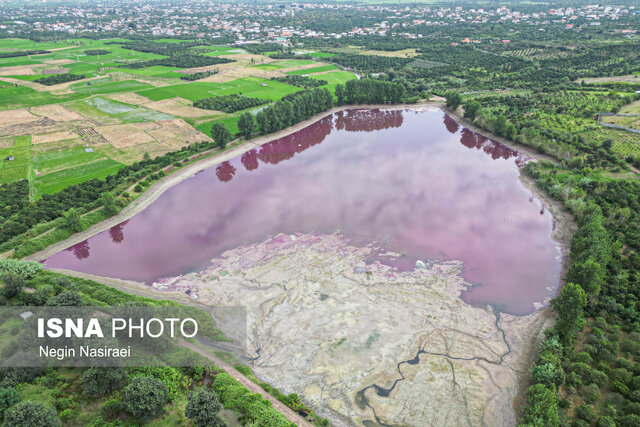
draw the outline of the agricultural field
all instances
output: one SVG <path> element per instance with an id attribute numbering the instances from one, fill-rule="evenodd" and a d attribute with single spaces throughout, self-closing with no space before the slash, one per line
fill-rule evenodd
<path id="1" fill-rule="evenodd" d="M 328 82 L 326 87 L 333 92 L 336 86 L 356 77 L 354 73 L 338 70 L 337 66 L 306 58 L 276 60 L 264 55 L 250 53 L 237 47 L 204 45 L 190 48 L 193 55 L 218 56 L 233 60 L 227 63 L 187 69 L 165 65 L 140 66 L 133 63 L 168 57 L 155 52 L 170 51 L 173 44 L 190 41 L 170 39 L 154 41 L 161 47 L 141 51 L 123 47 L 132 42 L 124 39 L 96 40 L 78 38 L 59 42 L 39 43 L 22 39 L 0 39 L 0 49 L 5 52 L 25 50 L 50 51 L 46 53 L 0 59 L 0 184 L 28 178 L 32 200 L 93 178 L 103 178 L 124 166 L 148 156 L 152 158 L 199 141 L 209 141 L 213 122 L 221 122 L 235 135 L 238 131 L 237 121 L 243 110 L 230 114 L 193 107 L 193 102 L 208 97 L 236 94 L 273 101 L 302 89 L 270 79 L 287 75 L 307 75 Z M 42 78 L 66 73 L 82 77 L 78 80 L 47 86 L 36 82 Z M 185 73 L 212 71 L 201 80 L 189 81 L 180 79 Z M 336 55 L 324 52 L 311 52 L 310 56 L 321 58 Z M 265 106 L 246 109 L 254 115 Z"/>
<path id="2" fill-rule="evenodd" d="M 288 71 L 287 74 L 292 75 L 303 75 L 319 73 L 340 69 L 335 65 L 323 65 L 321 66 L 291 71 Z"/>

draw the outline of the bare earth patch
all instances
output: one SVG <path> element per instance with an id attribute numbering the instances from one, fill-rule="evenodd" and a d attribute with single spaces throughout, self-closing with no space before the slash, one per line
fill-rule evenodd
<path id="1" fill-rule="evenodd" d="M 10 110 L 4 111 L 0 113 L 0 126 L 6 126 L 18 123 L 22 123 L 34 120 L 38 118 L 34 115 L 30 113 L 27 109 L 17 109 L 15 110 Z"/>
<path id="2" fill-rule="evenodd" d="M 28 110 L 33 114 L 43 117 L 47 117 L 58 122 L 66 122 L 71 121 L 84 120 L 84 118 L 75 112 L 64 106 L 60 104 L 54 104 L 50 105 L 46 105 L 42 106 L 32 107 Z"/>
<path id="3" fill-rule="evenodd" d="M 149 103 L 150 101 L 149 99 L 141 95 L 137 94 L 133 92 L 127 93 L 120 93 L 104 95 L 106 97 L 118 101 L 130 104 L 139 105 L 144 105 Z"/>
<path id="4" fill-rule="evenodd" d="M 192 106 L 190 101 L 180 98 L 172 98 L 153 102 L 147 102 L 144 106 L 164 113 L 180 117 L 197 117 L 210 116 L 218 114 L 222 114 L 221 112 L 197 108 Z"/>
<path id="5" fill-rule="evenodd" d="M 335 425 L 363 425 L 368 422 L 402 425 L 473 426 L 478 425 L 509 426 L 517 423 L 513 404 L 521 387 L 520 378 L 526 378 L 530 355 L 524 351 L 538 341 L 546 321 L 543 310 L 524 317 L 497 316 L 491 307 L 472 307 L 458 297 L 467 284 L 460 276 L 462 262 L 423 263 L 411 271 L 401 272 L 379 263 L 366 265 L 365 260 L 377 248 L 351 246 L 339 235 L 296 234 L 275 236 L 263 242 L 231 250 L 212 260 L 210 266 L 202 271 L 153 283 L 156 290 L 186 295 L 201 304 L 245 307 L 247 323 L 246 332 L 229 325 L 236 312 L 228 318 L 218 311 L 218 324 L 226 335 L 246 340 L 246 352 L 237 349 L 238 356 L 251 365 L 258 376 L 287 393 L 295 392 Z"/>
<path id="6" fill-rule="evenodd" d="M 34 75 L 33 68 L 41 66 L 40 64 L 34 64 L 30 65 L 11 66 L 7 67 L 0 67 L 0 76 L 23 75 Z"/>
<path id="7" fill-rule="evenodd" d="M 146 133 L 140 124 L 118 124 L 120 125 L 100 126 L 94 129 L 100 134 L 110 143 L 117 148 L 124 148 L 138 144 L 142 144 L 153 141 L 152 137 Z"/>
<path id="8" fill-rule="evenodd" d="M 67 131 L 62 131 L 45 134 L 35 135 L 32 136 L 32 144 L 43 144 L 62 141 L 78 138 L 78 135 L 72 130 L 65 130 Z"/>

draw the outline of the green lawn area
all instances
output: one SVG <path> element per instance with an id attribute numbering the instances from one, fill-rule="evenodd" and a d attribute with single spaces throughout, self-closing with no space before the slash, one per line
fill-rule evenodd
<path id="1" fill-rule="evenodd" d="M 345 71 L 333 71 L 333 72 L 322 74 L 310 75 L 309 77 L 314 79 L 327 81 L 328 83 L 325 87 L 333 92 L 335 91 L 335 87 L 339 84 L 345 84 L 349 80 L 355 79 L 357 78 L 355 74 L 351 72 Z"/>
<path id="2" fill-rule="evenodd" d="M 297 60 L 294 59 L 290 60 L 282 60 L 271 62 L 272 63 L 254 65 L 253 67 L 258 68 L 265 70 L 274 70 L 294 67 L 308 65 L 315 63 L 315 61 L 307 59 L 303 60 Z"/>
<path id="3" fill-rule="evenodd" d="M 93 94 L 104 94 L 137 91 L 152 88 L 153 86 L 133 80 L 114 81 L 111 77 L 106 77 L 104 78 L 75 84 L 70 87 L 75 92 L 86 95 Z"/>
<path id="4" fill-rule="evenodd" d="M 17 87 L 6 87 L 0 88 L 0 110 L 6 110 L 34 106 L 67 102 L 82 98 L 84 95 L 77 94 L 54 95 L 48 92 L 39 92 L 33 89 L 23 86 Z"/>
<path id="5" fill-rule="evenodd" d="M 103 155 L 97 152 L 86 152 L 84 147 L 73 147 L 73 148 L 39 154 L 31 159 L 33 168 L 40 173 L 46 173 L 62 169 L 73 167 L 100 159 L 105 157 Z"/>
<path id="6" fill-rule="evenodd" d="M 30 156 L 31 136 L 27 135 L 16 137 L 12 148 L 0 148 L 0 184 L 11 182 L 27 178 Z M 14 160 L 7 160 L 9 156 L 14 156 Z"/>
<path id="7" fill-rule="evenodd" d="M 310 57 L 319 58 L 332 57 L 336 55 L 335 53 L 321 52 L 314 52 L 308 55 L 312 56 Z"/>
<path id="8" fill-rule="evenodd" d="M 51 194 L 60 191 L 68 186 L 73 185 L 95 178 L 104 178 L 109 175 L 115 173 L 124 165 L 111 159 L 107 158 L 88 163 L 40 176 L 35 179 L 36 198 L 43 194 Z"/>
<path id="9" fill-rule="evenodd" d="M 151 76 L 172 78 L 179 79 L 181 75 L 180 73 L 176 73 L 177 70 L 181 70 L 182 69 L 177 67 L 159 66 L 152 66 L 147 68 L 120 68 L 113 70 L 108 71 L 111 72 L 116 72 L 120 71 L 126 73 L 139 75 L 144 76 Z"/>
<path id="10" fill-rule="evenodd" d="M 324 65 L 326 66 L 322 66 L 304 69 L 287 72 L 287 74 L 294 75 L 302 75 L 322 72 L 339 69 L 338 68 L 338 67 L 334 65 Z"/>
<path id="11" fill-rule="evenodd" d="M 223 83 L 207 82 L 195 82 L 188 84 L 175 85 L 140 91 L 136 92 L 155 101 L 175 97 L 181 97 L 193 101 L 208 97 L 232 94 L 240 94 L 251 97 L 273 100 L 277 100 L 288 94 L 296 92 L 301 89 L 299 88 L 271 80 L 254 77 L 248 77 Z"/>

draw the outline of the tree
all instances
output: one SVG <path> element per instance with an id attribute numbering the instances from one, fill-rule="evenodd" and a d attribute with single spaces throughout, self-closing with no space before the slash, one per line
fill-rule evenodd
<path id="1" fill-rule="evenodd" d="M 558 412 L 558 400 L 555 391 L 546 387 L 542 384 L 536 384 L 528 388 L 526 393 L 527 401 L 523 414 L 518 425 L 522 427 L 526 426 L 537 427 L 552 427 L 560 425 L 560 420 Z"/>
<path id="2" fill-rule="evenodd" d="M 69 230 L 73 232 L 77 232 L 82 231 L 82 226 L 79 213 L 77 212 L 75 208 L 70 208 L 65 214 L 65 227 Z"/>
<path id="3" fill-rule="evenodd" d="M 77 292 L 67 291 L 51 298 L 46 302 L 45 306 L 82 306 L 83 304 L 81 296 Z"/>
<path id="4" fill-rule="evenodd" d="M 591 259 L 589 259 L 584 262 L 574 262 L 570 267 L 567 274 L 567 280 L 579 284 L 586 292 L 589 299 L 591 300 L 596 297 L 600 293 L 601 285 L 605 278 L 605 271 L 599 264 Z"/>
<path id="5" fill-rule="evenodd" d="M 218 413 L 222 407 L 216 393 L 210 389 L 206 389 L 199 391 L 189 393 L 188 402 L 185 409 L 185 416 L 194 421 L 195 424 L 200 427 L 219 427 L 226 426 L 225 421 L 219 417 Z"/>
<path id="6" fill-rule="evenodd" d="M 151 376 L 139 376 L 134 378 L 124 391 L 122 399 L 125 408 L 128 413 L 135 417 L 143 420 L 147 420 L 153 418 L 159 414 L 168 399 L 168 394 L 166 385 L 162 382 Z"/>
<path id="7" fill-rule="evenodd" d="M 247 139 L 251 137 L 256 128 L 256 125 L 252 114 L 245 112 L 240 117 L 238 121 L 238 128 L 241 134 Z"/>
<path id="8" fill-rule="evenodd" d="M 55 410 L 39 402 L 27 400 L 17 404 L 6 412 L 4 426 L 11 427 L 60 427 L 62 424 L 58 418 Z"/>
<path id="9" fill-rule="evenodd" d="M 118 213 L 118 207 L 115 202 L 115 198 L 112 192 L 106 192 L 101 195 L 101 202 L 103 206 L 104 211 L 108 216 L 112 216 Z"/>
<path id="10" fill-rule="evenodd" d="M 90 395 L 98 395 L 102 396 L 110 394 L 114 391 L 120 389 L 125 386 L 128 380 L 128 374 L 121 368 L 101 368 L 96 367 L 86 370 L 82 377 L 84 393 Z"/>
<path id="11" fill-rule="evenodd" d="M 340 105 L 344 105 L 346 101 L 346 93 L 345 86 L 340 84 L 338 84 L 335 89 L 335 94 L 337 98 L 337 104 Z"/>
<path id="12" fill-rule="evenodd" d="M 2 419 L 6 410 L 18 402 L 20 399 L 18 391 L 13 387 L 9 388 L 0 388 L 0 419 Z"/>
<path id="13" fill-rule="evenodd" d="M 558 314 L 556 327 L 563 341 L 566 345 L 570 344 L 576 331 L 581 328 L 583 321 L 583 310 L 587 303 L 587 298 L 585 293 L 581 286 L 573 283 L 566 283 L 559 296 L 552 300 L 552 304 Z"/>
<path id="14" fill-rule="evenodd" d="M 225 149 L 227 144 L 232 138 L 232 136 L 228 129 L 220 122 L 216 122 L 212 125 L 211 134 L 212 138 L 219 148 Z"/>
<path id="15" fill-rule="evenodd" d="M 464 104 L 464 118 L 466 118 L 472 121 L 474 121 L 477 115 L 477 113 L 481 106 L 480 103 L 474 100 L 472 100 Z"/>
<path id="16" fill-rule="evenodd" d="M 5 298 L 9 299 L 14 297 L 20 294 L 24 288 L 26 284 L 23 278 L 16 274 L 8 272 L 2 276 L 2 280 L 4 283 L 4 287 L 2 290 L 2 294 Z"/>
<path id="17" fill-rule="evenodd" d="M 446 106 L 454 110 L 456 110 L 460 105 L 462 101 L 462 97 L 459 92 L 451 90 L 445 93 L 446 102 Z"/>

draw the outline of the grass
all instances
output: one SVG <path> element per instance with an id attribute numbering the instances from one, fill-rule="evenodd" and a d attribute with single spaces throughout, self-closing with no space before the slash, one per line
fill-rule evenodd
<path id="1" fill-rule="evenodd" d="M 77 94 L 54 95 L 48 92 L 39 92 L 33 89 L 22 86 L 17 87 L 4 87 L 0 89 L 0 110 L 7 110 L 35 106 L 67 102 L 82 98 L 84 95 Z"/>
<path id="2" fill-rule="evenodd" d="M 338 67 L 334 65 L 326 65 L 322 66 L 298 70 L 287 72 L 287 74 L 292 75 L 301 75 L 310 74 L 334 70 L 338 69 Z"/>
<path id="3" fill-rule="evenodd" d="M 334 71 L 329 73 L 312 75 L 308 77 L 316 79 L 327 81 L 328 83 L 325 87 L 335 93 L 335 87 L 339 84 L 345 84 L 349 80 L 355 79 L 357 78 L 355 74 L 351 72 L 345 71 Z"/>
<path id="4" fill-rule="evenodd" d="M 133 80 L 114 81 L 111 77 L 104 77 L 106 78 L 85 82 L 77 83 L 71 86 L 71 89 L 75 92 L 86 95 L 93 94 L 105 94 L 125 92 L 131 92 L 148 89 L 153 87 L 151 85 Z"/>
<path id="5" fill-rule="evenodd" d="M 312 57 L 317 58 L 323 58 L 336 56 L 336 54 L 335 53 L 321 52 L 315 52 L 308 54 Z"/>
<path id="6" fill-rule="evenodd" d="M 37 196 L 44 194 L 51 194 L 60 191 L 68 186 L 77 184 L 95 178 L 101 179 L 116 172 L 124 165 L 111 159 L 99 159 L 99 160 L 89 163 L 43 175 L 36 178 L 35 183 Z"/>
<path id="7" fill-rule="evenodd" d="M 624 106 L 620 109 L 619 113 L 622 114 L 640 114 L 640 100 L 638 100 Z"/>
<path id="8" fill-rule="evenodd" d="M 31 136 L 27 135 L 15 138 L 13 147 L 0 149 L 0 184 L 11 182 L 27 178 L 30 156 Z M 14 160 L 7 160 L 9 156 L 14 156 Z"/>
<path id="9" fill-rule="evenodd" d="M 31 160 L 33 168 L 40 173 L 46 173 L 77 166 L 86 163 L 95 161 L 104 157 L 103 155 L 97 152 L 86 152 L 84 147 L 73 147 L 73 148 L 48 152 L 36 155 Z"/>
<path id="10" fill-rule="evenodd" d="M 195 82 L 188 84 L 183 84 L 145 90 L 136 92 L 141 95 L 156 101 L 176 97 L 181 97 L 193 101 L 208 97 L 232 94 L 237 94 L 264 99 L 277 100 L 288 94 L 296 92 L 300 90 L 299 88 L 274 81 L 255 77 L 247 77 L 223 83 L 207 82 Z"/>

